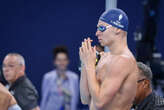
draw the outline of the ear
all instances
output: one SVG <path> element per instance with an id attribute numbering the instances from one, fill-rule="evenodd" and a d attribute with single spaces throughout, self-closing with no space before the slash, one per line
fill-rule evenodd
<path id="1" fill-rule="evenodd" d="M 21 68 L 21 72 L 25 72 L 25 65 L 22 65 Z"/>
<path id="2" fill-rule="evenodd" d="M 115 31 L 116 35 L 119 35 L 121 33 L 121 29 L 117 29 L 117 27 Z"/>
<path id="3" fill-rule="evenodd" d="M 112 31 L 117 35 L 121 33 L 121 29 L 115 28 L 117 27 L 112 27 Z"/>
<path id="4" fill-rule="evenodd" d="M 145 80 L 144 83 L 144 88 L 149 88 L 150 86 L 150 81 L 149 80 Z"/>

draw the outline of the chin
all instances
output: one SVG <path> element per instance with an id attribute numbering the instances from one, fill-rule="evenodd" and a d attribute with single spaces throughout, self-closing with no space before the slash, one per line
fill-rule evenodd
<path id="1" fill-rule="evenodd" d="M 103 46 L 105 46 L 103 42 L 102 44 L 100 41 L 100 45 Z"/>
<path id="2" fill-rule="evenodd" d="M 7 78 L 4 79 L 8 82 L 11 82 L 11 79 Z"/>
<path id="3" fill-rule="evenodd" d="M 5 76 L 4 75 L 5 80 L 7 80 L 7 81 L 11 79 L 9 78 Z"/>

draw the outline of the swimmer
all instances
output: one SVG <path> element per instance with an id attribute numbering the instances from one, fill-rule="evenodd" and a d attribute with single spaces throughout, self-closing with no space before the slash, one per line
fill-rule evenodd
<path id="1" fill-rule="evenodd" d="M 80 48 L 79 49 L 79 54 L 82 65 L 80 84 L 80 92 L 81 100 L 83 104 L 88 104 L 90 108 L 90 110 L 130 110 L 131 107 L 136 94 L 137 82 L 138 74 L 137 76 L 138 70 L 136 62 L 136 61 L 133 55 L 129 49 L 127 43 L 128 20 L 126 13 L 119 9 L 111 9 L 106 11 L 100 16 L 97 26 L 97 30 L 96 35 L 101 45 L 102 46 L 106 46 L 109 48 L 110 52 L 103 53 L 105 52 L 100 53 L 101 57 L 97 65 L 96 64 L 96 46 L 92 47 L 91 44 L 92 40 L 90 38 L 84 39 Z"/>

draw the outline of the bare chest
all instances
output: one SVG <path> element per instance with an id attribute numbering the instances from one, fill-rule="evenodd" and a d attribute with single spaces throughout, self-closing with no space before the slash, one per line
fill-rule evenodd
<path id="1" fill-rule="evenodd" d="M 108 62 L 110 62 L 110 59 L 106 57 L 102 58 L 101 58 L 97 66 L 96 67 L 96 76 L 97 80 L 101 83 L 105 78 L 107 74 L 108 75 L 109 72 L 108 71 L 110 67 L 109 68 Z"/>

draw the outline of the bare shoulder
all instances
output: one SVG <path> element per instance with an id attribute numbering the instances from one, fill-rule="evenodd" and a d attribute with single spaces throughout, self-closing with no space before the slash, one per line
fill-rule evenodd
<path id="1" fill-rule="evenodd" d="M 12 105 L 16 104 L 16 100 L 14 98 L 7 89 L 8 88 L 5 88 L 0 82 L 0 95 L 1 103 L 5 103 L 9 105 L 9 106 Z"/>
<path id="2" fill-rule="evenodd" d="M 135 69 L 136 63 L 135 58 L 131 55 L 121 54 L 123 55 L 110 55 L 109 53 L 108 58 L 109 59 L 111 60 L 105 64 L 109 66 L 106 67 L 110 69 L 108 70 L 115 70 L 116 69 L 118 71 L 126 71 L 124 72 L 128 73 Z"/>
<path id="3" fill-rule="evenodd" d="M 109 55 L 109 57 L 111 60 L 112 61 L 108 63 L 112 66 L 113 64 L 113 66 L 118 65 L 116 66 L 123 65 L 128 65 L 126 66 L 133 64 L 135 60 L 133 59 L 134 58 L 128 55 Z"/>
<path id="4" fill-rule="evenodd" d="M 1 99 L 2 97 L 2 96 L 7 98 L 5 99 L 9 98 L 7 99 L 11 99 L 11 97 L 12 97 L 10 93 L 7 89 L 8 88 L 5 88 L 0 82 L 0 89 Z"/>
<path id="5" fill-rule="evenodd" d="M 0 100 L 1 98 L 0 104 L 4 103 L 8 104 L 11 97 L 10 94 L 6 88 L 0 83 Z"/>
<path id="6" fill-rule="evenodd" d="M 4 94 L 4 95 L 9 93 L 7 89 L 0 83 L 0 93 Z"/>

